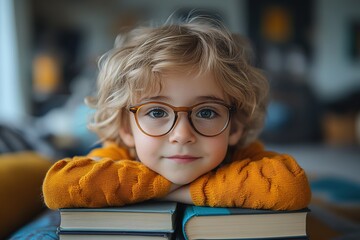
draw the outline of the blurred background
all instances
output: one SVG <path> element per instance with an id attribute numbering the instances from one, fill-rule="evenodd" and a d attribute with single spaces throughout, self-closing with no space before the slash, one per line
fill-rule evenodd
<path id="1" fill-rule="evenodd" d="M 270 0 L 228 0 L 223 3 L 216 1 L 196 1 L 94 0 L 60 1 L 50 0 L 8 1 L 1 2 L 1 58 L 0 117 L 1 121 L 20 125 L 25 124 L 37 124 L 36 129 L 45 135 L 66 136 L 66 142 L 72 139 L 89 140 L 85 129 L 87 109 L 83 106 L 83 97 L 92 93 L 97 72 L 97 61 L 100 56 L 112 47 L 115 37 L 123 31 L 143 23 L 161 24 L 172 14 L 176 17 L 186 17 L 192 9 L 196 9 L 198 14 L 206 14 L 222 21 L 233 31 L 249 38 L 256 52 L 255 64 L 265 70 L 272 86 L 272 101 L 269 107 L 268 117 L 262 139 L 267 142 L 284 144 L 318 142 L 335 145 L 360 145 L 360 139 L 360 1 L 356 0 L 337 1 L 313 0 L 292 1 Z"/>
<path id="2" fill-rule="evenodd" d="M 257 66 L 264 69 L 271 86 L 271 97 L 266 124 L 261 139 L 273 149 L 293 154 L 313 179 L 312 184 L 315 193 L 319 192 L 319 199 L 335 202 L 351 206 L 350 210 L 331 206 L 340 215 L 359 223 L 359 210 L 360 133 L 360 0 L 228 0 L 224 1 L 210 0 L 189 0 L 177 1 L 155 0 L 151 1 L 141 0 L 61 0 L 5 0 L 0 2 L 0 123 L 4 130 L 0 131 L 0 152 L 9 152 L 21 145 L 23 149 L 33 149 L 55 158 L 77 154 L 85 154 L 98 139 L 86 129 L 86 123 L 91 112 L 83 103 L 83 98 L 94 93 L 98 58 L 111 48 L 117 35 L 139 24 L 150 23 L 161 24 L 172 14 L 176 17 L 185 17 L 193 10 L 220 20 L 232 31 L 248 38 L 252 43 L 255 53 L 254 61 Z M 25 138 L 24 142 L 1 140 L 9 136 L 9 131 Z M 359 225 L 342 225 L 336 221 L 337 226 L 359 232 Z M 335 229 L 331 236 L 338 236 L 344 229 Z M 347 191 L 339 193 L 339 188 Z"/>

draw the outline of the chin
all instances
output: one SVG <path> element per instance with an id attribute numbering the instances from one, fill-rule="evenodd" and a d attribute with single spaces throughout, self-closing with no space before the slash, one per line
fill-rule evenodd
<path id="1" fill-rule="evenodd" d="M 171 178 L 166 178 L 170 181 L 175 184 L 180 185 L 186 185 L 194 181 L 196 178 L 193 177 L 189 178 L 185 178 L 183 177 L 179 178 L 169 177 Z"/>

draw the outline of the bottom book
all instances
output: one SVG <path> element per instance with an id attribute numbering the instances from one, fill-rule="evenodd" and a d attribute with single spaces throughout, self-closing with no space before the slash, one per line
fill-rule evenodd
<path id="1" fill-rule="evenodd" d="M 281 211 L 261 210 L 234 208 L 217 208 L 193 206 L 189 205 L 185 209 L 182 226 L 184 238 L 189 240 L 198 239 L 308 239 L 306 231 L 306 219 L 309 208 L 294 211 Z"/>
<path id="2" fill-rule="evenodd" d="M 58 232 L 59 240 L 85 240 L 92 239 L 96 240 L 100 239 L 111 240 L 162 240 L 168 240 L 172 239 L 172 233 L 168 233 L 146 232 L 127 232 L 105 231 L 107 232 L 101 231 L 63 231 L 59 230 Z"/>

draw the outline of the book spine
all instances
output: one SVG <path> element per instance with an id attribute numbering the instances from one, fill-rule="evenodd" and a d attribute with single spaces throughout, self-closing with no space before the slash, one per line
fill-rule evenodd
<path id="1" fill-rule="evenodd" d="M 186 226 L 189 220 L 196 215 L 196 213 L 194 209 L 194 206 L 188 205 L 190 206 L 186 206 L 186 209 L 185 207 L 182 223 L 182 229 L 183 235 L 185 240 L 188 240 L 188 237 L 186 231 Z"/>

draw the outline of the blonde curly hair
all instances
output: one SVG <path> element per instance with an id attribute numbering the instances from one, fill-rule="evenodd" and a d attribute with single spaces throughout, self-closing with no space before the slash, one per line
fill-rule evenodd
<path id="1" fill-rule="evenodd" d="M 242 146 L 254 140 L 262 129 L 267 106 L 268 92 L 268 82 L 260 70 L 251 65 L 249 43 L 239 36 L 232 34 L 221 24 L 212 22 L 207 19 L 197 17 L 180 23 L 170 23 L 157 27 L 140 27 L 133 30 L 124 35 L 118 37 L 114 48 L 102 56 L 99 62 L 100 71 L 97 79 L 98 95 L 94 98 L 88 98 L 87 103 L 96 110 L 89 124 L 89 128 L 97 134 L 103 142 L 109 140 L 121 145 L 122 141 L 119 135 L 119 128 L 128 124 L 129 106 L 133 105 L 142 95 L 160 92 L 162 85 L 162 76 L 166 71 L 187 70 L 196 71 L 200 74 L 209 71 L 213 74 L 232 104 L 237 108 L 232 118 L 233 125 L 240 121 L 244 127 L 243 135 L 238 144 Z"/>

